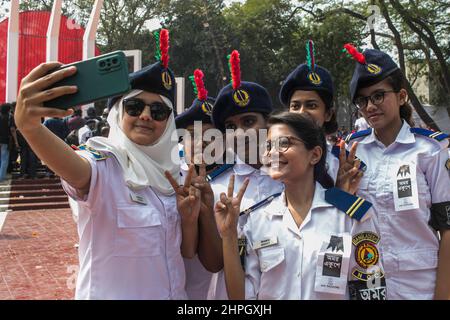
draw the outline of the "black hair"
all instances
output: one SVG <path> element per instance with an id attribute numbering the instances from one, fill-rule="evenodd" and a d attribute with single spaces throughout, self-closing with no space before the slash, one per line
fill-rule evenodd
<path id="1" fill-rule="evenodd" d="M 283 112 L 276 113 L 271 115 L 268 120 L 268 127 L 278 124 L 283 124 L 289 126 L 300 140 L 302 140 L 307 150 L 311 150 L 317 146 L 322 147 L 322 157 L 318 163 L 314 166 L 314 179 L 320 183 L 326 189 L 334 187 L 334 181 L 328 174 L 326 168 L 327 147 L 324 129 L 317 125 L 315 121 L 305 115 L 283 111 Z"/>
<path id="2" fill-rule="evenodd" d="M 398 69 L 388 76 L 386 79 L 389 84 L 395 92 L 399 92 L 402 88 L 406 90 L 407 87 L 406 82 L 407 81 L 402 71 Z M 414 126 L 414 122 L 412 118 L 413 110 L 412 106 L 410 105 L 409 101 L 407 101 L 400 106 L 400 117 L 403 119 L 412 127 Z"/>
<path id="3" fill-rule="evenodd" d="M 3 115 L 8 115 L 10 113 L 11 109 L 11 104 L 9 103 L 3 103 L 5 104 L 1 104 L 0 109 L 0 113 Z"/>

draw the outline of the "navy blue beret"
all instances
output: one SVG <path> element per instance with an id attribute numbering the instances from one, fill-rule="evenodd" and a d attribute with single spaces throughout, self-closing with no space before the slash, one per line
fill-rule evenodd
<path id="1" fill-rule="evenodd" d="M 147 66 L 136 72 L 129 74 L 129 79 L 132 90 L 141 90 L 153 93 L 167 97 L 171 101 L 174 106 L 175 104 L 175 78 L 173 72 L 169 69 L 164 68 L 160 61 L 159 61 L 151 65 Z M 110 109 L 123 96 L 116 96 L 108 100 L 107 107 Z"/>
<path id="2" fill-rule="evenodd" d="M 225 120 L 232 116 L 244 113 L 256 112 L 266 115 L 270 114 L 274 109 L 270 96 L 266 89 L 257 83 L 242 81 L 239 89 L 234 90 L 232 85 L 230 84 L 225 87 L 220 91 L 213 109 L 212 116 L 214 126 L 223 132 L 225 132 Z"/>
<path id="3" fill-rule="evenodd" d="M 290 99 L 296 90 L 317 91 L 327 105 L 333 101 L 334 91 L 333 81 L 331 75 L 327 69 L 316 65 L 313 72 L 311 72 L 307 64 L 301 64 L 287 77 L 282 86 L 279 95 L 280 100 L 283 105 L 288 106 L 290 102 Z M 327 98 L 325 99 L 321 93 L 325 94 Z"/>
<path id="4" fill-rule="evenodd" d="M 354 101 L 357 91 L 361 88 L 367 87 L 377 83 L 383 80 L 400 68 L 398 66 L 389 55 L 381 51 L 373 49 L 366 49 L 363 53 L 367 64 L 364 64 L 357 62 L 350 85 L 351 100 Z"/>
<path id="5" fill-rule="evenodd" d="M 175 118 L 176 125 L 177 129 L 183 128 L 186 129 L 189 125 L 193 125 L 195 121 L 200 121 L 203 123 L 212 123 L 211 115 L 212 115 L 213 106 L 215 102 L 215 98 L 208 97 L 207 101 L 203 101 L 198 99 L 199 98 L 195 99 L 191 107 L 186 110 L 181 114 Z"/>

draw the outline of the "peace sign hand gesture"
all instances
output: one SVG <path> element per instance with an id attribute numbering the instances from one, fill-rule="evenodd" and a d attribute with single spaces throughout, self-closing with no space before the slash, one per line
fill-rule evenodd
<path id="1" fill-rule="evenodd" d="M 358 190 L 360 182 L 363 176 L 363 172 L 359 168 L 361 164 L 361 160 L 356 158 L 356 151 L 358 146 L 357 142 L 353 144 L 347 157 L 345 147 L 345 142 L 342 141 L 340 145 L 339 165 L 339 169 L 336 183 L 336 187 L 351 194 L 355 194 Z"/>
<path id="2" fill-rule="evenodd" d="M 237 237 L 237 227 L 242 199 L 245 193 L 249 183 L 249 179 L 246 179 L 244 183 L 240 189 L 236 197 L 233 196 L 234 194 L 235 177 L 233 174 L 230 178 L 227 194 L 222 193 L 220 197 L 220 201 L 216 203 L 215 208 L 214 207 L 216 221 L 220 235 L 224 238 L 231 237 Z"/>
<path id="3" fill-rule="evenodd" d="M 191 183 L 193 186 L 201 191 L 201 198 L 200 215 L 214 214 L 214 193 L 209 182 L 207 180 L 206 166 L 207 165 L 203 164 L 199 166 L 199 174 L 193 173 L 194 176 Z"/>
<path id="4" fill-rule="evenodd" d="M 177 205 L 178 211 L 180 214 L 183 222 L 188 223 L 197 223 L 199 215 L 201 203 L 201 193 L 199 189 L 191 185 L 191 182 L 195 167 L 191 166 L 187 175 L 184 185 L 179 185 L 177 182 L 168 171 L 164 172 L 166 177 L 174 189 L 176 194 Z"/>

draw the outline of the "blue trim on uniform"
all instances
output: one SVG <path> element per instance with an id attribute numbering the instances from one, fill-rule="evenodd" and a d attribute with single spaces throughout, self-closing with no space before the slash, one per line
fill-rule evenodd
<path id="1" fill-rule="evenodd" d="M 271 202 L 276 198 L 282 195 L 282 193 L 277 193 L 256 204 L 249 208 L 245 210 L 240 213 L 240 216 L 244 215 L 249 214 L 262 207 Z"/>
<path id="2" fill-rule="evenodd" d="M 359 131 L 355 133 L 348 135 L 345 141 L 347 143 L 352 140 L 358 138 L 367 136 L 371 134 L 372 132 L 372 128 L 369 128 L 369 129 L 361 131 Z"/>
<path id="3" fill-rule="evenodd" d="M 109 157 L 106 156 L 102 153 L 86 145 L 80 145 L 78 148 L 78 150 L 87 152 L 95 159 L 93 160 L 100 161 L 105 160 Z"/>
<path id="4" fill-rule="evenodd" d="M 218 168 L 208 175 L 207 174 L 206 181 L 210 182 L 211 181 L 212 181 L 220 175 L 234 166 L 234 164 L 226 164 Z"/>
<path id="5" fill-rule="evenodd" d="M 364 216 L 367 212 L 372 206 L 373 204 L 359 197 L 350 194 L 335 187 L 330 189 L 326 190 L 325 195 L 325 200 L 334 206 L 338 209 L 342 211 L 350 217 L 360 222 Z"/>
<path id="6" fill-rule="evenodd" d="M 441 132 L 436 132 L 429 130 L 421 128 L 412 128 L 410 129 L 411 133 L 432 138 L 438 141 L 441 141 L 449 137 L 449 135 L 445 133 Z"/>
<path id="7" fill-rule="evenodd" d="M 340 147 L 338 146 L 333 146 L 331 152 L 335 157 L 339 159 L 340 153 Z M 367 170 L 367 166 L 363 161 L 356 157 L 355 159 L 357 159 L 361 161 L 361 163 L 359 169 L 364 172 Z M 346 154 L 347 158 L 350 153 L 347 149 L 346 151 Z"/>

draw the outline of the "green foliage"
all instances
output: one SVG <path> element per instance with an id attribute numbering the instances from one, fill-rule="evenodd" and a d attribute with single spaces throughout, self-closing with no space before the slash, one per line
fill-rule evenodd
<path id="1" fill-rule="evenodd" d="M 407 62 L 414 61 L 415 67 L 408 70 L 408 76 L 412 82 L 428 70 L 433 77 L 432 86 L 442 86 L 443 80 L 442 63 L 436 63 L 435 53 L 407 23 L 392 3 L 401 3 L 416 24 L 423 23 L 430 30 L 448 64 L 450 55 L 450 45 L 448 41 L 450 2 L 441 0 L 370 0 L 366 1 L 314 0 L 250 0 L 231 3 L 222 0 L 105 0 L 98 35 L 98 42 L 103 52 L 138 49 L 143 50 L 143 65 L 155 62 L 153 53 L 157 51 L 152 31 L 147 28 L 147 21 L 158 18 L 162 26 L 170 30 L 170 66 L 178 76 L 188 78 L 197 67 L 205 72 L 205 85 L 211 95 L 216 95 L 220 89 L 231 81 L 227 57 L 234 49 L 239 50 L 241 59 L 242 80 L 259 82 L 269 90 L 275 104 L 279 106 L 278 93 L 281 83 L 296 66 L 308 61 L 305 43 L 311 38 L 314 42 L 316 63 L 328 69 L 333 75 L 337 94 L 336 105 L 349 111 L 348 86 L 354 67 L 354 61 L 342 53 L 343 44 L 349 42 L 362 49 L 371 45 L 367 23 L 369 5 L 385 3 L 390 17 L 400 34 L 405 48 L 404 57 Z M 70 2 L 64 1 L 64 12 L 82 23 L 86 23 L 94 0 L 75 0 Z M 394 38 L 383 18 L 376 26 L 376 41 L 380 48 L 389 52 L 397 59 Z M 33 1 L 25 0 L 21 2 L 21 9 L 51 9 L 52 0 Z M 194 91 L 186 90 L 187 104 L 195 98 Z M 5 0 L 0 0 L 0 4 L 6 4 Z"/>

